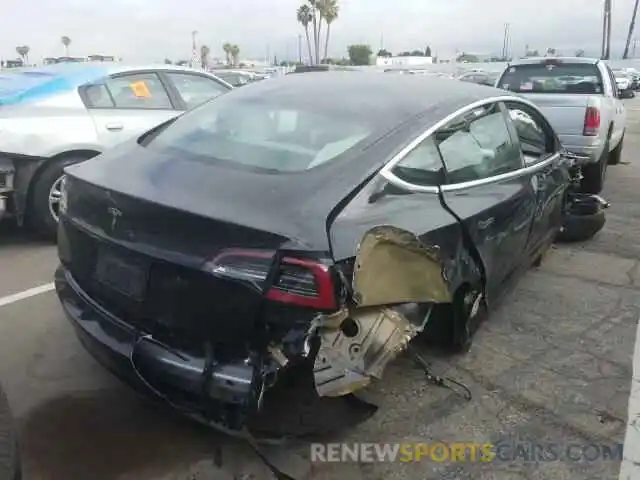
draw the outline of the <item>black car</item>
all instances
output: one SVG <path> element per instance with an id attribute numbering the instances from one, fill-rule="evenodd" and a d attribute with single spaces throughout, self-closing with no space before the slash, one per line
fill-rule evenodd
<path id="1" fill-rule="evenodd" d="M 563 225 L 572 165 L 547 121 L 532 103 L 496 89 L 425 76 L 391 76 L 372 73 L 327 72 L 323 75 L 291 75 L 230 92 L 90 161 L 68 168 L 62 192 L 58 245 L 61 264 L 55 278 L 58 296 L 82 343 L 101 363 L 134 386 L 162 398 L 181 411 L 231 432 L 240 430 L 250 416 L 261 408 L 264 394 L 286 370 L 302 366 L 312 372 L 320 396 L 342 396 L 380 377 L 387 362 L 416 336 L 430 333 L 458 349 L 467 349 L 480 318 L 530 265 L 540 260 Z"/>
<path id="2" fill-rule="evenodd" d="M 16 433 L 14 427 L 14 423 L 6 396 L 0 385 L 0 479 L 15 480 L 21 480 L 21 475 L 20 462 L 18 453 Z"/>

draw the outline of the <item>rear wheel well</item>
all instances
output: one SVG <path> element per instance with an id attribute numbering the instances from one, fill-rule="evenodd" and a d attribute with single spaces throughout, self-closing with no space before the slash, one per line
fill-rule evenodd
<path id="1" fill-rule="evenodd" d="M 74 157 L 79 158 L 83 158 L 87 160 L 100 154 L 100 152 L 93 150 L 83 149 L 85 150 L 73 150 L 60 153 L 52 157 L 48 158 L 39 165 L 29 182 L 27 193 L 26 212 L 28 212 L 33 200 L 33 195 L 34 187 L 42 174 L 52 162 L 56 162 Z"/>

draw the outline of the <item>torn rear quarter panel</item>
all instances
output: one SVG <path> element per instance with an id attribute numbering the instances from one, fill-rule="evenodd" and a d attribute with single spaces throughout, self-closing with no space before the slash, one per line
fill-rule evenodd
<path id="1" fill-rule="evenodd" d="M 320 344 L 314 366 L 314 375 L 317 392 L 322 396 L 341 396 L 359 389 L 369 384 L 373 378 L 381 378 L 386 365 L 407 347 L 409 342 L 423 330 L 430 315 L 431 309 L 417 322 L 409 320 L 402 312 L 402 306 L 408 304 L 429 304 L 450 302 L 453 298 L 437 247 L 425 245 L 412 233 L 392 226 L 379 226 L 371 229 L 364 236 L 358 248 L 352 285 L 353 289 L 353 302 L 334 314 L 318 316 L 311 329 L 319 336 Z"/>

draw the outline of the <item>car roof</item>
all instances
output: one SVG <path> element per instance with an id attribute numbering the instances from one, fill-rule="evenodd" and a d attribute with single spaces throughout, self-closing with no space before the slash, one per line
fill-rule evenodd
<path id="1" fill-rule="evenodd" d="M 268 82 L 258 82 L 249 89 L 238 89 L 229 93 L 229 101 L 233 98 L 240 101 L 267 100 L 297 105 L 337 115 L 367 116 L 380 123 L 391 126 L 413 116 L 422 115 L 425 121 L 438 120 L 466 105 L 475 101 L 506 95 L 504 90 L 427 75 L 382 75 L 373 72 L 351 71 L 328 71 L 317 75 L 287 75 L 273 79 Z"/>
<path id="2" fill-rule="evenodd" d="M 87 83 L 94 82 L 108 75 L 144 70 L 203 72 L 195 69 L 173 65 L 158 64 L 154 65 L 130 65 L 111 62 L 84 62 L 80 63 L 69 63 L 55 64 L 38 67 L 29 67 L 14 69 L 0 73 L 0 105 L 17 104 L 55 94 L 67 92 Z"/>
<path id="3" fill-rule="evenodd" d="M 592 64 L 597 64 L 600 60 L 596 58 L 580 57 L 557 57 L 534 57 L 524 58 L 516 60 L 509 62 L 509 66 L 526 65 L 536 64 L 543 63 L 551 61 L 556 61 L 559 63 L 569 63 Z"/>

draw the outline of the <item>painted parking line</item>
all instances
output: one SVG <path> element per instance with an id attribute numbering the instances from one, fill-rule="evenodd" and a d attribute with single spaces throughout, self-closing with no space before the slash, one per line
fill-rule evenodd
<path id="1" fill-rule="evenodd" d="M 640 320 L 639 318 L 636 335 L 633 358 L 633 375 L 628 406 L 628 415 L 626 431 L 624 442 L 624 458 L 621 464 L 619 480 L 635 480 L 640 479 L 640 372 Z"/>
<path id="2" fill-rule="evenodd" d="M 0 298 L 0 307 L 6 306 L 22 300 L 48 292 L 54 290 L 55 287 L 54 282 L 42 285 Z"/>

